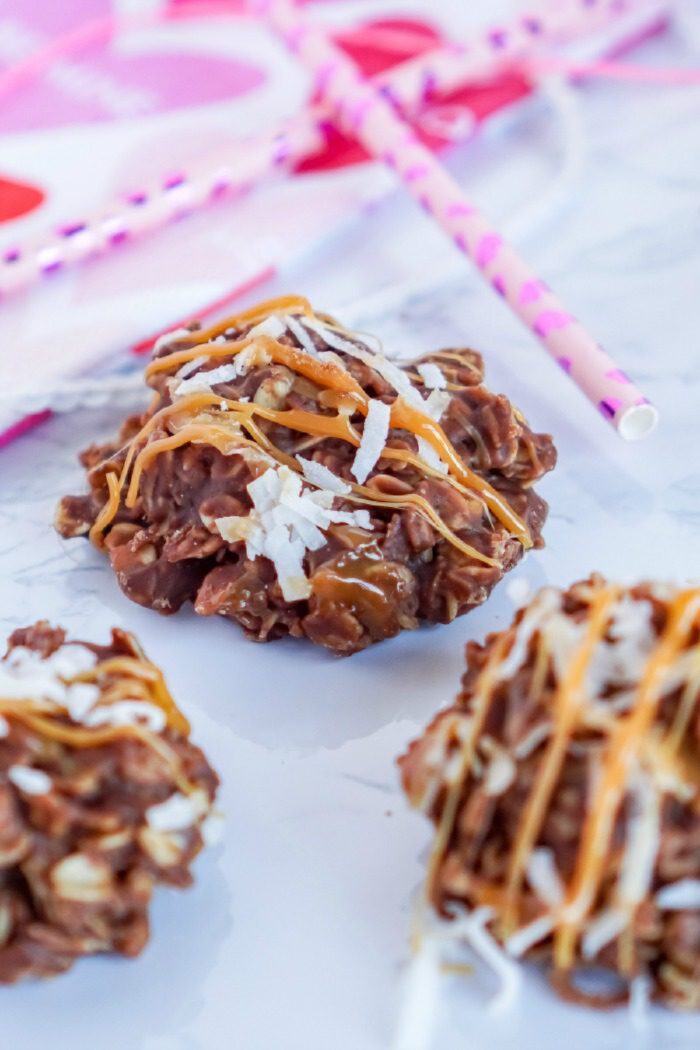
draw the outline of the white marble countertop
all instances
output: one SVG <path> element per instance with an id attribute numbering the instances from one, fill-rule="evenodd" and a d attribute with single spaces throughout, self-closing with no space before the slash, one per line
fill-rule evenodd
<path id="1" fill-rule="evenodd" d="M 406 743 L 457 690 L 464 642 L 504 623 L 513 612 L 502 587 L 484 608 L 447 628 L 421 631 L 341 663 L 297 643 L 256 648 L 225 623 L 199 620 L 188 612 L 166 621 L 125 601 L 103 559 L 85 543 L 61 541 L 50 526 L 58 497 L 82 487 L 75 451 L 116 427 L 123 408 L 110 406 L 57 418 L 0 453 L 0 634 L 44 616 L 98 641 L 113 623 L 135 629 L 194 721 L 195 735 L 223 776 L 222 804 L 228 820 L 225 844 L 199 863 L 197 888 L 187 894 L 161 893 L 154 910 L 155 940 L 139 962 L 88 961 L 54 983 L 0 991 L 5 1045 L 72 1050 L 89 1045 L 97 1032 L 102 1050 L 225 1050 L 380 1050 L 390 1045 L 401 965 L 406 959 L 411 895 L 420 881 L 429 828 L 403 804 L 393 762 Z M 517 575 L 565 584 L 595 569 L 625 581 L 650 576 L 682 582 L 700 579 L 700 204 L 700 90 L 643 88 L 607 84 L 578 91 L 586 141 L 584 174 L 573 193 L 543 221 L 525 232 L 520 221 L 557 168 L 557 133 L 546 105 L 531 105 L 517 119 L 497 124 L 452 160 L 454 169 L 492 215 L 512 229 L 523 251 L 659 407 L 662 422 L 652 438 L 630 445 L 621 442 L 409 202 L 398 196 L 377 209 L 371 225 L 353 226 L 277 285 L 310 294 L 316 302 L 366 323 L 402 352 L 458 343 L 475 345 L 486 354 L 488 382 L 517 402 L 535 427 L 554 433 L 561 462 L 541 488 L 551 505 L 545 550 L 529 555 Z M 569 1048 L 626 1046 L 626 1018 L 612 1014 L 604 1023 L 552 1003 L 553 1030 L 573 1017 Z M 491 1035 L 481 1021 L 471 1028 L 469 1046 L 547 1050 L 555 1033 L 528 1017 Z M 449 985 L 439 1048 L 466 1047 L 460 987 Z M 691 1027 L 657 1016 L 636 1045 L 691 1047 Z M 692 61 L 690 45 L 674 35 L 643 47 L 636 58 L 651 62 Z"/>

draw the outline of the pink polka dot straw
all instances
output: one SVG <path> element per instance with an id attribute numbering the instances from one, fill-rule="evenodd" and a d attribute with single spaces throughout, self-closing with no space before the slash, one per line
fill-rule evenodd
<path id="1" fill-rule="evenodd" d="M 324 32 L 306 20 L 289 0 L 259 0 L 257 7 L 314 75 L 316 86 L 345 130 L 353 134 L 371 154 L 383 160 L 398 176 L 408 191 L 447 233 L 462 253 L 468 255 L 488 282 L 535 335 L 608 422 L 628 441 L 650 434 L 658 419 L 656 410 L 590 334 L 467 198 L 458 184 L 397 113 L 388 100 L 362 77 L 354 63 L 329 40 Z"/>
<path id="2" fill-rule="evenodd" d="M 168 172 L 156 181 L 109 203 L 93 215 L 79 215 L 31 243 L 16 245 L 0 253 L 0 301 L 66 269 L 135 244 L 181 217 L 203 209 L 222 197 L 239 197 L 322 147 L 329 113 L 323 105 L 308 107 L 278 128 L 241 143 L 235 159 L 209 158 L 194 167 L 186 164 L 175 173 Z M 400 105 L 405 112 L 418 112 L 422 104 L 472 82 L 498 75 L 498 71 L 538 55 L 543 60 L 542 49 L 585 39 L 613 24 L 626 23 L 631 14 L 647 18 L 667 6 L 663 0 L 564 0 L 531 0 L 527 7 L 506 21 L 476 31 L 460 42 L 434 48 L 377 76 L 376 86 L 387 100 Z M 0 73 L 0 101 L 46 71 L 57 60 L 109 40 L 120 33 L 173 21 L 227 15 L 236 20 L 246 12 L 219 0 L 199 2 L 117 15 L 112 13 L 74 28 Z M 467 122 L 464 135 L 472 129 Z"/>

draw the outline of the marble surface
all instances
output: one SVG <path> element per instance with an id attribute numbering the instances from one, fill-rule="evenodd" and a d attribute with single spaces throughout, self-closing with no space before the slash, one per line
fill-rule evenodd
<path id="1" fill-rule="evenodd" d="M 56 419 L 0 454 L 0 634 L 44 616 L 99 640 L 113 623 L 135 629 L 192 719 L 196 736 L 224 778 L 221 801 L 227 820 L 225 843 L 199 862 L 197 887 L 186 895 L 164 890 L 154 905 L 154 941 L 138 962 L 89 960 L 58 981 L 0 992 L 3 1043 L 66 1050 L 97 1044 L 108 1050 L 384 1050 L 391 1046 L 414 893 L 421 879 L 429 833 L 425 820 L 409 812 L 398 789 L 394 758 L 457 688 L 464 643 L 506 623 L 513 611 L 503 586 L 484 608 L 449 627 L 420 631 L 343 662 L 295 642 L 256 648 L 224 622 L 204 621 L 187 612 L 168 621 L 126 602 L 101 557 L 81 541 L 64 542 L 51 530 L 52 511 L 59 496 L 82 486 L 74 453 L 91 440 L 115 429 L 123 409 L 110 405 Z M 516 574 L 533 583 L 568 583 L 595 568 L 625 581 L 650 576 L 684 582 L 700 579 L 699 269 L 700 91 L 649 89 L 607 84 L 576 92 L 585 138 L 584 169 L 578 184 L 538 222 L 529 217 L 557 172 L 561 135 L 546 103 L 533 104 L 494 126 L 451 160 L 454 169 L 496 219 L 500 219 L 541 272 L 655 401 L 662 415 L 659 430 L 642 444 L 623 444 L 409 203 L 398 195 L 279 281 L 377 332 L 398 352 L 468 342 L 486 352 L 489 383 L 515 399 L 536 427 L 554 433 L 561 454 L 558 469 L 541 487 L 552 508 L 543 551 L 530 555 Z M 569 1048 L 643 1046 L 674 1050 L 697 1045 L 697 1021 L 655 1012 L 643 1030 L 632 1029 L 625 1010 L 602 1018 L 560 1005 L 534 978 L 519 1012 L 499 1021 L 484 1013 L 481 980 L 446 978 L 441 989 L 439 1029 L 432 1046 L 532 1050 L 559 1047 L 564 1026 Z M 642 48 L 639 61 L 692 63 L 693 42 L 673 35 Z"/>

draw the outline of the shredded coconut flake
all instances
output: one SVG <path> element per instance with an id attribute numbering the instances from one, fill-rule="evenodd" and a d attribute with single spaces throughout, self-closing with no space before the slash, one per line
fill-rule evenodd
<path id="1" fill-rule="evenodd" d="M 198 790 L 187 796 L 179 792 L 175 793 L 167 800 L 146 810 L 146 821 L 153 830 L 164 832 L 179 831 L 190 828 L 209 811 L 209 801 L 204 791 Z"/>
<path id="2" fill-rule="evenodd" d="M 521 667 L 526 660 L 531 639 L 535 633 L 551 620 L 555 612 L 560 606 L 560 597 L 553 588 L 545 588 L 536 597 L 518 625 L 513 643 L 510 650 L 500 665 L 498 673 L 501 680 L 507 680 Z M 559 617 L 558 619 L 569 621 L 569 617 Z"/>
<path id="3" fill-rule="evenodd" d="M 384 449 L 389 432 L 391 409 L 389 405 L 377 399 L 371 399 L 368 406 L 368 411 L 360 444 L 350 470 L 359 483 L 363 484 L 378 461 Z"/>
<path id="4" fill-rule="evenodd" d="M 68 688 L 65 698 L 66 709 L 71 719 L 77 723 L 81 723 L 100 697 L 100 688 L 90 683 L 75 683 Z"/>
<path id="5" fill-rule="evenodd" d="M 434 363 L 429 362 L 417 364 L 417 371 L 423 380 L 426 388 L 430 390 L 442 390 L 446 389 L 447 383 L 446 377 L 438 365 Z"/>
<path id="6" fill-rule="evenodd" d="M 199 370 L 209 359 L 207 355 L 201 355 L 189 361 L 185 362 L 179 370 L 173 376 L 174 379 L 185 379 L 187 378 Z"/>
<path id="7" fill-rule="evenodd" d="M 82 645 L 69 643 L 61 647 L 53 654 L 46 659 L 45 664 L 49 666 L 56 675 L 66 679 L 71 678 L 91 669 L 97 664 L 97 656 L 93 651 Z"/>
<path id="8" fill-rule="evenodd" d="M 213 386 L 234 380 L 237 374 L 235 364 L 225 364 L 204 372 L 200 372 L 188 379 L 183 380 L 174 390 L 174 397 L 182 397 L 193 393 L 210 392 Z"/>
<path id="9" fill-rule="evenodd" d="M 318 351 L 306 327 L 295 317 L 290 315 L 285 317 L 285 322 L 288 329 L 305 352 L 314 357 L 318 357 Z"/>
<path id="10" fill-rule="evenodd" d="M 114 726 L 144 725 L 155 733 L 160 732 L 165 728 L 167 720 L 164 711 L 155 705 L 143 701 L 131 700 L 124 700 L 94 708 L 85 718 L 85 724 L 91 727 Z"/>
<path id="11" fill-rule="evenodd" d="M 270 315 L 257 325 L 249 330 L 247 334 L 247 338 L 254 338 L 262 335 L 267 336 L 273 339 L 279 339 L 287 331 L 287 326 L 278 315 Z"/>
<path id="12" fill-rule="evenodd" d="M 92 651 L 83 646 L 66 644 L 47 658 L 25 647 L 18 647 L 12 650 L 6 659 L 0 662 L 0 695 L 10 700 L 46 700 L 65 704 L 67 687 L 63 679 L 69 679 L 94 666 L 97 659 Z"/>
<path id="13" fill-rule="evenodd" d="M 588 925 L 581 942 L 582 955 L 586 960 L 595 958 L 601 950 L 624 930 L 629 920 L 624 910 L 620 908 L 608 908 L 595 917 Z"/>
<path id="14" fill-rule="evenodd" d="M 554 855 L 551 849 L 543 847 L 533 850 L 527 865 L 527 875 L 528 881 L 540 900 L 550 907 L 554 908 L 560 905 L 564 898 L 564 887 L 556 865 Z"/>
<path id="15" fill-rule="evenodd" d="M 441 458 L 433 446 L 424 437 L 417 437 L 418 454 L 421 458 L 429 467 L 442 473 L 447 474 L 449 469 L 447 465 Z"/>
<path id="16" fill-rule="evenodd" d="M 245 375 L 254 363 L 256 357 L 257 349 L 253 343 L 247 346 L 236 355 L 233 362 L 233 366 L 236 376 L 240 376 Z"/>
<path id="17" fill-rule="evenodd" d="M 516 771 L 515 766 L 509 754 L 490 737 L 484 737 L 481 744 L 482 749 L 490 758 L 484 778 L 484 790 L 486 795 L 496 797 L 501 795 L 510 787 L 514 780 Z"/>
<path id="18" fill-rule="evenodd" d="M 158 337 L 153 345 L 153 354 L 157 354 L 162 349 L 174 342 L 180 341 L 186 338 L 196 337 L 196 333 L 184 327 L 180 327 L 165 333 Z"/>
<path id="19" fill-rule="evenodd" d="M 345 338 L 316 319 L 306 319 L 307 327 L 319 334 L 329 346 L 361 361 L 380 374 L 408 404 L 424 412 L 426 403 L 405 372 L 381 353 L 370 350 L 365 344 L 361 347 Z"/>
<path id="20" fill-rule="evenodd" d="M 437 389 L 431 392 L 427 399 L 423 403 L 422 411 L 432 419 L 439 423 L 447 408 L 451 402 L 452 398 L 449 392 Z"/>
<path id="21" fill-rule="evenodd" d="M 270 468 L 247 486 L 254 507 L 246 517 L 233 516 L 216 519 L 214 524 L 222 537 L 228 542 L 244 541 L 249 559 L 260 556 L 269 558 L 274 563 L 285 601 L 302 600 L 309 597 L 312 589 L 304 571 L 305 551 L 319 549 L 326 541 L 324 531 L 333 523 L 355 524 L 363 528 L 372 528 L 367 511 L 345 512 L 333 510 L 335 493 L 326 489 L 305 489 L 300 476 L 285 466 Z"/>
<path id="22" fill-rule="evenodd" d="M 552 931 L 554 927 L 554 917 L 550 915 L 544 915 L 536 919 L 509 937 L 505 946 L 509 954 L 515 958 L 520 958 L 532 947 L 547 937 Z"/>
<path id="23" fill-rule="evenodd" d="M 660 794 L 651 779 L 639 769 L 632 780 L 632 811 L 628 821 L 625 849 L 621 863 L 617 893 L 623 905 L 632 908 L 644 900 L 651 886 L 655 863 L 660 843 Z"/>
<path id="24" fill-rule="evenodd" d="M 519 761 L 524 759 L 534 752 L 537 747 L 548 738 L 552 730 L 551 722 L 541 722 L 522 738 L 513 750 L 514 757 Z"/>
<path id="25" fill-rule="evenodd" d="M 667 885 L 658 891 L 655 897 L 655 901 L 659 908 L 669 910 L 685 910 L 700 909 L 700 879 L 687 878 Z"/>
<path id="26" fill-rule="evenodd" d="M 500 989 L 488 1006 L 493 1013 L 502 1013 L 513 1004 L 521 985 L 521 976 L 517 967 L 488 931 L 487 926 L 493 915 L 491 908 L 479 908 L 474 912 L 454 922 L 452 934 L 455 939 L 465 939 L 476 953 L 491 969 L 501 982 Z"/>
<path id="27" fill-rule="evenodd" d="M 345 495 L 351 491 L 351 486 L 340 478 L 326 466 L 316 461 L 307 459 L 297 454 L 296 458 L 302 469 L 305 478 L 311 484 L 339 495 Z"/>
<path id="28" fill-rule="evenodd" d="M 8 778 L 15 786 L 28 795 L 43 795 L 49 793 L 52 787 L 52 780 L 44 771 L 21 765 L 11 766 L 8 772 Z"/>

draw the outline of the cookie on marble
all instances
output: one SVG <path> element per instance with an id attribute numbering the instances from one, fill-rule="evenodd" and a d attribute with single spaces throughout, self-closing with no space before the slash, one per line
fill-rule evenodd
<path id="1" fill-rule="evenodd" d="M 480 604 L 529 547 L 540 546 L 547 506 L 532 487 L 556 462 L 550 437 L 533 433 L 518 410 L 484 386 L 482 358 L 472 350 L 443 350 L 400 368 L 367 336 L 351 332 L 298 296 L 269 302 L 205 330 L 181 329 L 160 339 L 145 375 L 154 395 L 148 411 L 127 420 L 116 440 L 83 453 L 90 494 L 62 499 L 56 524 L 63 537 L 85 535 L 107 553 L 122 590 L 134 601 L 168 615 L 190 601 L 201 615 L 220 615 L 239 623 L 249 637 L 265 642 L 284 635 L 303 636 L 339 654 L 349 654 L 424 622 L 445 624 Z"/>

